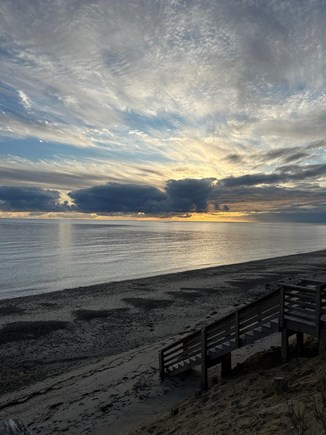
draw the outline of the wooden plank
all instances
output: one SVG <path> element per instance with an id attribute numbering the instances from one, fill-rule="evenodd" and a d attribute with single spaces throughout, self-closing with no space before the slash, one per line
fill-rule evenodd
<path id="1" fill-rule="evenodd" d="M 207 355 L 207 330 L 208 329 L 204 328 L 201 331 L 201 389 L 203 390 L 207 390 L 208 386 L 208 376 Z"/>
<path id="2" fill-rule="evenodd" d="M 162 350 L 160 350 L 159 353 L 159 368 L 160 378 L 163 379 L 164 377 L 165 372 L 164 367 L 164 354 Z"/>
<path id="3" fill-rule="evenodd" d="M 312 319 L 315 319 L 316 317 L 316 310 L 315 310 L 308 308 L 295 307 L 289 306 L 285 306 L 285 313 L 290 312 L 294 312 L 307 316 Z"/>
<path id="4" fill-rule="evenodd" d="M 207 332 L 207 338 L 208 342 L 209 342 L 222 339 L 227 336 L 235 336 L 235 328 L 231 328 L 233 329 L 226 330 L 218 334 L 212 334 L 209 332 Z"/>
<path id="5" fill-rule="evenodd" d="M 326 329 L 322 328 L 320 332 L 319 341 L 319 354 L 325 352 L 326 346 Z"/>
<path id="6" fill-rule="evenodd" d="M 285 318 L 292 317 L 290 318 L 295 318 L 299 320 L 305 320 L 310 322 L 316 324 L 316 312 L 310 313 L 304 310 L 297 308 L 292 308 L 294 309 L 285 310 Z"/>
<path id="7" fill-rule="evenodd" d="M 189 339 L 194 336 L 199 335 L 200 337 L 200 331 L 196 331 L 192 333 L 191 333 L 180 339 L 162 348 L 163 351 L 165 352 L 171 348 L 183 343 L 185 341 L 183 340 Z"/>
<path id="8" fill-rule="evenodd" d="M 316 308 L 316 304 L 315 304 L 297 299 L 287 299 L 286 297 L 285 302 L 286 307 L 299 306 L 297 307 L 304 308 L 309 308 L 313 310 L 317 309 Z"/>
<path id="9" fill-rule="evenodd" d="M 175 376 L 176 375 L 187 371 L 194 367 L 198 366 L 201 364 L 200 360 L 196 362 L 189 362 L 189 363 L 184 365 L 183 367 L 179 366 L 178 367 L 169 369 L 168 374 L 171 375 Z"/>
<path id="10" fill-rule="evenodd" d="M 303 285 L 307 284 L 305 285 L 312 285 L 310 284 L 317 285 L 326 286 L 326 283 L 322 281 L 318 280 L 305 279 L 301 279 L 300 281 Z"/>
<path id="11" fill-rule="evenodd" d="M 167 356 L 164 352 L 164 360 L 169 360 L 174 357 L 179 355 L 185 352 L 190 352 L 194 350 L 195 349 L 199 349 L 200 347 L 200 341 L 196 342 L 198 343 L 194 343 L 191 345 L 186 345 L 182 347 L 175 350 L 175 352 L 170 352 Z"/>
<path id="12" fill-rule="evenodd" d="M 235 349 L 236 349 L 235 341 L 231 341 L 230 340 L 226 341 L 222 341 L 217 343 L 213 343 L 213 344 L 207 346 L 207 349 L 211 351 L 212 350 L 216 348 L 226 349 L 228 348 L 230 349 L 231 347 Z"/>
<path id="13" fill-rule="evenodd" d="M 274 307 L 279 307 L 279 297 L 275 298 L 273 298 L 273 300 L 268 301 L 264 301 L 264 303 L 254 304 L 250 305 L 239 310 L 239 318 L 241 319 L 245 318 L 250 317 L 251 313 L 253 315 L 258 313 L 263 312 Z"/>
<path id="14" fill-rule="evenodd" d="M 164 354 L 166 357 L 179 351 L 182 350 L 185 345 L 189 346 L 190 347 L 195 344 L 200 343 L 200 333 L 198 333 L 197 336 L 190 339 L 184 339 L 186 340 L 179 342 L 178 340 L 178 344 L 174 347 L 171 347 L 167 350 L 166 351 L 163 349 Z"/>
<path id="15" fill-rule="evenodd" d="M 166 366 L 174 364 L 184 360 L 185 359 L 199 354 L 201 349 L 201 345 L 199 343 L 199 346 L 190 350 L 171 356 L 168 358 L 164 358 L 164 365 L 166 368 Z"/>
<path id="16" fill-rule="evenodd" d="M 257 326 L 261 326 L 273 320 L 277 320 L 278 318 L 278 313 L 273 313 L 268 316 L 267 316 L 262 320 L 258 322 L 258 321 L 255 322 L 248 325 L 242 326 L 240 323 L 240 334 L 242 334 L 248 331 L 257 327 Z"/>
<path id="17" fill-rule="evenodd" d="M 283 328 L 284 324 L 284 315 L 285 297 L 285 290 L 284 286 L 281 287 L 280 296 L 280 317 L 279 322 L 280 328 Z"/>
<path id="18" fill-rule="evenodd" d="M 240 333 L 239 314 L 239 310 L 236 310 L 235 313 L 235 344 L 237 348 L 239 348 L 241 344 L 240 339 Z"/>
<path id="19" fill-rule="evenodd" d="M 218 332 L 229 329 L 229 328 L 234 327 L 234 313 L 231 318 L 224 320 L 219 323 L 214 322 L 214 324 L 211 324 L 207 325 L 207 329 L 209 333 L 214 332 L 218 333 Z"/>
<path id="20" fill-rule="evenodd" d="M 209 339 L 214 338 L 212 337 L 217 337 L 225 335 L 225 334 L 234 333 L 235 329 L 235 325 L 232 325 L 234 326 L 228 328 L 224 328 L 223 330 L 218 331 L 207 329 L 207 334 Z"/>
<path id="21" fill-rule="evenodd" d="M 230 341 L 235 338 L 235 334 L 231 334 L 233 335 L 229 335 L 219 338 L 221 339 L 216 340 L 212 340 L 207 342 L 207 344 L 209 348 L 221 345 L 226 342 Z"/>
<path id="22" fill-rule="evenodd" d="M 286 299 L 288 299 L 295 298 L 315 304 L 315 295 L 308 295 L 305 293 L 298 292 L 294 293 L 291 293 L 285 294 Z"/>
<path id="23" fill-rule="evenodd" d="M 272 311 L 273 312 L 279 312 L 280 306 L 279 308 L 279 303 L 278 305 L 274 305 L 267 307 L 262 308 L 258 308 L 254 310 L 252 310 L 248 313 L 244 313 L 240 315 L 239 314 L 240 323 L 242 323 L 244 321 L 249 320 L 259 315 L 263 315 L 262 316 L 266 313 L 267 314 Z"/>
<path id="24" fill-rule="evenodd" d="M 305 323 L 297 322 L 296 320 L 288 319 L 287 319 L 285 323 L 286 327 L 294 331 L 295 332 L 301 332 L 315 336 L 315 329 L 314 325 L 310 325 Z"/>
<path id="25" fill-rule="evenodd" d="M 274 308 L 268 310 L 263 313 L 261 313 L 247 319 L 240 319 L 240 329 L 244 327 L 245 326 L 252 324 L 258 321 L 260 323 L 264 321 L 264 319 L 270 318 L 270 316 L 274 316 L 277 317 L 279 313 L 279 309 L 278 308 Z"/>
<path id="26" fill-rule="evenodd" d="M 300 290 L 304 291 L 308 293 L 314 294 L 317 291 L 314 289 L 310 289 L 310 288 L 298 285 L 288 284 L 283 284 L 286 292 L 289 290 Z"/>
<path id="27" fill-rule="evenodd" d="M 320 333 L 320 326 L 321 308 L 321 287 L 320 284 L 317 288 L 316 299 L 316 335 L 319 339 Z"/>
<path id="28" fill-rule="evenodd" d="M 231 314 L 226 315 L 228 316 L 224 316 L 224 317 L 213 322 L 208 325 L 207 325 L 210 329 L 214 329 L 214 327 L 218 327 L 217 328 L 221 325 L 225 324 L 227 325 L 229 320 L 233 320 L 233 313 Z"/>
<path id="29" fill-rule="evenodd" d="M 215 358 L 220 358 L 227 353 L 229 353 L 235 350 L 236 349 L 235 344 L 234 346 L 230 348 L 220 349 L 210 349 L 209 352 L 208 357 L 208 361 L 213 360 L 217 359 Z"/>

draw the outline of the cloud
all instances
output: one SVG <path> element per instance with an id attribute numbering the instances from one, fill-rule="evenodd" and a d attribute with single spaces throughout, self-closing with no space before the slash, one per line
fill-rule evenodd
<path id="1" fill-rule="evenodd" d="M 306 0 L 304 7 L 296 0 L 263 3 L 235 0 L 203 0 L 178 3 L 172 0 L 154 2 L 105 0 L 62 2 L 58 0 L 39 2 L 35 1 L 3 0 L 0 7 L 1 66 L 0 70 L 1 96 L 3 101 L 0 136 L 15 138 L 37 137 L 41 139 L 75 146 L 78 159 L 78 146 L 121 150 L 126 157 L 138 147 L 158 159 L 172 157 L 178 166 L 186 156 L 203 164 L 197 177 L 207 176 L 204 166 L 216 166 L 220 160 L 240 147 L 246 152 L 254 151 L 257 146 L 266 149 L 279 147 L 279 136 L 284 144 L 322 139 L 325 133 L 322 109 L 325 105 L 324 84 L 324 65 L 325 35 L 322 31 L 324 11 L 322 1 Z M 113 156 L 107 160 L 113 162 L 117 159 Z"/>
<path id="2" fill-rule="evenodd" d="M 213 189 L 213 185 L 214 179 L 203 179 L 199 180 L 193 179 L 186 179 L 182 180 L 169 180 L 166 184 L 166 188 L 165 188 L 169 202 L 170 211 L 181 212 L 197 211 L 198 212 L 206 212 L 210 195 Z"/>
<path id="3" fill-rule="evenodd" d="M 175 215 L 186 217 L 194 212 L 203 213 L 235 212 L 245 215 L 256 216 L 257 220 L 279 219 L 298 221 L 321 221 L 321 215 L 326 203 L 326 191 L 323 185 L 325 178 L 326 166 L 321 164 L 308 166 L 292 165 L 281 166 L 274 173 L 266 174 L 258 173 L 223 178 L 219 180 L 213 178 L 168 180 L 161 189 L 149 184 L 112 182 L 91 187 L 73 190 L 67 194 L 72 199 L 72 204 L 62 201 L 63 196 L 59 191 L 47 190 L 39 188 L 2 187 L 0 191 L 0 210 L 7 211 L 66 211 L 101 214 L 136 214 L 168 217 Z"/>
<path id="4" fill-rule="evenodd" d="M 159 190 L 151 186 L 145 186 L 134 184 L 126 184 L 110 183 L 108 184 L 79 190 L 69 193 L 70 197 L 73 199 L 77 209 L 86 212 L 113 213 L 111 212 L 128 213 L 143 212 L 152 211 L 153 204 L 166 200 L 166 195 Z"/>
<path id="5" fill-rule="evenodd" d="M 152 186 L 148 186 L 133 184 L 128 184 L 108 183 L 108 184 L 75 191 L 69 194 L 73 200 L 78 210 L 86 212 L 115 213 L 113 212 L 126 213 L 134 213 L 139 212 L 152 214 L 159 213 L 172 213 L 201 212 L 206 212 L 208 207 L 208 200 L 213 188 L 213 179 L 207 179 L 197 180 L 193 179 L 185 179 L 181 180 L 168 180 L 163 191 Z"/>
<path id="6" fill-rule="evenodd" d="M 269 174 L 257 173 L 259 174 L 248 174 L 237 177 L 228 177 L 220 180 L 220 184 L 226 187 L 243 186 L 253 186 L 265 184 L 277 184 L 300 180 L 324 178 L 326 177 L 326 164 L 318 164 L 314 165 L 308 165 L 303 167 L 298 165 L 289 165 L 280 167 L 275 173 Z"/>
<path id="7" fill-rule="evenodd" d="M 319 194 L 325 170 L 325 136 L 326 116 L 324 4 L 318 0 L 286 0 L 263 2 L 244 0 L 135 1 L 119 0 L 72 0 L 66 3 L 59 0 L 1 0 L 0 8 L 0 184 L 70 191 L 79 195 L 80 206 L 84 209 L 95 207 L 107 208 L 96 189 L 102 186 L 115 209 L 151 211 L 157 213 L 206 211 L 211 201 L 234 206 L 236 200 L 248 209 L 265 196 L 266 208 L 274 201 L 295 201 L 294 192 L 302 196 L 307 192 Z M 133 204 L 127 195 L 128 188 L 140 201 Z M 37 156 L 34 146 L 32 154 L 32 140 L 42 145 Z M 119 188 L 123 199 L 118 203 Z M 219 179 L 218 185 L 209 180 Z"/>
<path id="8" fill-rule="evenodd" d="M 242 157 L 238 154 L 228 154 L 225 158 L 225 160 L 231 163 L 238 164 L 240 164 L 242 161 Z"/>
<path id="9" fill-rule="evenodd" d="M 264 222 L 292 222 L 301 223 L 322 224 L 326 224 L 326 208 L 325 204 L 320 206 L 311 207 L 303 206 L 295 206 L 287 207 L 283 209 L 276 212 L 270 213 L 263 213 L 257 215 L 257 220 Z"/>
<path id="10" fill-rule="evenodd" d="M 66 207 L 66 204 L 60 204 L 60 192 L 56 191 L 45 190 L 40 188 L 19 187 L 5 186 L 0 186 L 0 210 L 12 212 L 21 211 L 35 211 L 39 212 L 56 211 L 64 211 Z"/>

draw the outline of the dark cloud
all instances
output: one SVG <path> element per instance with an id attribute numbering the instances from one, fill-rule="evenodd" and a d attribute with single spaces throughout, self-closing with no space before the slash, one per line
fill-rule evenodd
<path id="1" fill-rule="evenodd" d="M 226 156 L 224 160 L 225 160 L 231 163 L 237 164 L 242 162 L 243 161 L 242 157 L 238 154 L 230 154 Z"/>
<path id="2" fill-rule="evenodd" d="M 0 186 L 0 210 L 13 212 L 20 211 L 38 211 L 42 212 L 53 211 L 63 211 L 67 208 L 66 204 L 59 204 L 60 193 L 57 191 L 52 191 L 34 187 L 22 187 Z"/>
<path id="3" fill-rule="evenodd" d="M 31 212 L 46 211 L 69 211 L 89 212 L 103 214 L 110 213 L 114 214 L 121 213 L 135 214 L 140 213 L 151 215 L 169 217 L 176 215 L 188 218 L 193 212 L 214 212 L 231 210 L 245 213 L 259 211 L 258 219 L 291 220 L 298 222 L 322 222 L 326 199 L 326 190 L 317 183 L 326 176 L 326 164 L 300 166 L 293 164 L 279 167 L 274 173 L 268 174 L 263 173 L 247 174 L 237 177 L 229 177 L 222 179 L 217 182 L 215 178 L 168 180 L 163 188 L 159 189 L 150 185 L 143 185 L 134 183 L 124 184 L 115 182 L 76 190 L 68 193 L 75 204 L 71 206 L 59 203 L 60 193 L 35 187 L 0 187 L 0 210 L 7 211 L 27 211 Z"/>
<path id="4" fill-rule="evenodd" d="M 279 168 L 275 173 L 269 174 L 260 173 L 258 174 L 248 174 L 237 177 L 233 177 L 233 176 L 222 179 L 219 184 L 225 187 L 246 186 L 252 186 L 268 184 L 279 184 L 294 181 L 309 179 L 314 179 L 326 176 L 326 164 L 315 165 L 308 165 L 304 166 L 296 165 L 286 165 Z"/>
<path id="5" fill-rule="evenodd" d="M 301 160 L 305 158 L 309 158 L 310 156 L 310 154 L 302 151 L 303 152 L 298 152 L 291 155 L 285 156 L 284 160 L 285 162 L 286 163 L 290 163 L 296 161 Z"/>
<path id="6" fill-rule="evenodd" d="M 266 161 L 275 160 L 280 159 L 286 161 L 284 162 L 289 162 L 301 159 L 307 157 L 311 156 L 310 155 L 309 153 L 305 151 L 301 151 L 301 147 L 287 147 L 283 148 L 269 151 L 263 154 L 263 160 Z"/>
<path id="7" fill-rule="evenodd" d="M 109 184 L 91 187 L 74 191 L 69 194 L 74 201 L 76 206 L 80 211 L 87 212 L 100 212 L 105 213 L 122 212 L 126 213 L 137 212 L 149 212 L 158 211 L 156 204 L 166 200 L 166 194 L 155 187 L 143 185 L 131 184 L 127 184 L 109 183 Z"/>
<path id="8" fill-rule="evenodd" d="M 313 178 L 326 177 L 326 163 L 324 164 L 318 164 L 301 166 L 299 165 L 291 165 L 283 166 L 278 170 L 283 174 L 288 175 L 291 179 L 298 180 Z"/>
<path id="9" fill-rule="evenodd" d="M 206 179 L 199 179 L 170 180 L 166 184 L 166 193 L 167 193 L 170 211 L 185 212 L 190 211 L 203 212 L 207 211 L 208 201 L 213 188 L 213 183 L 214 179 L 208 178 Z"/>
<path id="10" fill-rule="evenodd" d="M 110 183 L 103 185 L 79 190 L 69 193 L 79 211 L 87 212 L 95 212 L 110 213 L 117 212 L 132 213 L 136 212 L 153 213 L 184 213 L 196 211 L 201 212 L 207 211 L 208 203 L 210 195 L 213 190 L 213 179 L 185 179 L 181 180 L 168 180 L 163 191 L 154 187 L 135 184 L 126 184 Z"/>
<path id="11" fill-rule="evenodd" d="M 216 187 L 214 194 L 214 198 L 218 198 L 222 203 L 226 202 L 230 205 L 246 203 L 251 204 L 253 208 L 257 202 L 265 204 L 265 208 L 269 208 L 268 204 L 277 209 L 276 203 L 280 201 L 290 204 L 297 201 L 303 201 L 308 204 L 319 204 L 326 203 L 326 190 L 317 186 L 313 187 L 305 186 L 301 188 L 293 188 L 273 186 L 232 186 L 232 188 L 226 188 L 220 185 Z"/>
<path id="12" fill-rule="evenodd" d="M 305 207 L 295 206 L 287 209 L 278 211 L 273 213 L 264 213 L 257 215 L 257 220 L 264 222 L 290 222 L 303 223 L 322 224 L 326 224 L 326 206 L 309 207 Z"/>
<path id="13" fill-rule="evenodd" d="M 222 179 L 219 184 L 225 187 L 246 186 L 253 186 L 263 184 L 274 184 L 280 182 L 281 178 L 279 174 L 249 174 L 237 177 L 233 177 L 233 176 Z"/>

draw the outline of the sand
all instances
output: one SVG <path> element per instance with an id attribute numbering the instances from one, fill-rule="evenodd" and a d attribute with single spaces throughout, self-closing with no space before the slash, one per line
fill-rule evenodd
<path id="1" fill-rule="evenodd" d="M 317 357 L 318 346 L 317 341 L 307 341 L 305 345 L 305 352 L 302 358 L 295 358 L 295 350 L 293 345 L 291 361 L 285 365 L 281 363 L 280 348 L 275 348 L 257 353 L 235 369 L 230 377 L 220 380 L 218 384 L 211 387 L 208 391 L 194 395 L 174 408 L 173 414 L 167 412 L 150 425 L 141 425 L 138 430 L 131 430 L 128 435 L 161 434 L 196 435 L 200 434 L 209 435 L 255 435 L 288 435 L 292 434 L 321 435 L 326 433 L 326 354 Z M 284 384 L 283 391 L 276 390 L 274 378 L 282 378 Z"/>
<path id="2" fill-rule="evenodd" d="M 0 418 L 14 415 L 20 417 L 34 434 L 56 434 L 66 432 L 70 434 L 117 434 L 125 433 L 140 425 L 148 424 L 182 400 L 193 396 L 200 386 L 199 374 L 195 371 L 179 377 L 168 379 L 161 383 L 158 374 L 158 352 L 161 347 L 177 337 L 212 321 L 276 288 L 280 280 L 293 282 L 299 278 L 320 279 L 326 280 L 326 251 L 272 259 L 120 282 L 116 282 L 9 300 L 0 301 Z M 280 343 L 277 334 L 253 346 L 237 351 L 233 364 L 243 361 L 249 356 L 260 350 Z M 215 373 L 212 367 L 210 377 Z"/>

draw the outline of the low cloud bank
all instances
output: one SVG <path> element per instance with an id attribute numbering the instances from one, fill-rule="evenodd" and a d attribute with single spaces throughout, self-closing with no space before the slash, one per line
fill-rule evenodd
<path id="1" fill-rule="evenodd" d="M 63 211 L 67 208 L 67 203 L 60 204 L 60 192 L 33 187 L 0 186 L 0 210 L 14 212 L 19 211 L 26 212 L 24 211 L 40 212 Z"/>
<path id="2" fill-rule="evenodd" d="M 326 165 L 321 164 L 302 167 L 297 165 L 282 166 L 272 174 L 257 173 L 225 178 L 218 181 L 214 178 L 168 180 L 162 189 L 152 186 L 133 183 L 109 183 L 68 192 L 73 204 L 61 200 L 62 196 L 60 191 L 29 187 L 0 186 L 0 210 L 8 212 L 74 212 L 108 214 L 142 214 L 154 216 L 169 216 L 176 215 L 188 217 L 193 213 L 220 212 L 235 211 L 244 215 L 253 214 L 257 220 L 268 221 L 288 221 L 326 223 L 326 190 L 317 183 L 323 179 L 326 172 Z M 295 187 L 290 182 L 300 180 Z"/>

